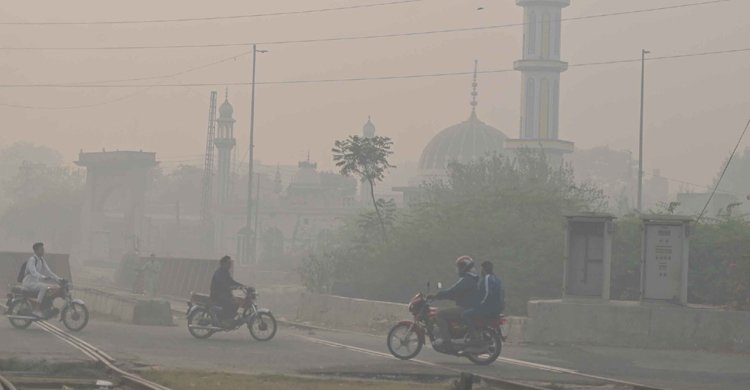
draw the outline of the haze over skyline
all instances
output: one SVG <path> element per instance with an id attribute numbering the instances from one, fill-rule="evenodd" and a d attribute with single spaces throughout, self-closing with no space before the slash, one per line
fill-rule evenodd
<path id="1" fill-rule="evenodd" d="M 240 158 L 247 153 L 251 87 L 231 83 L 249 83 L 251 67 L 248 47 L 77 51 L 2 51 L 0 84 L 66 83 L 138 78 L 171 74 L 238 55 L 235 59 L 171 78 L 113 83 L 126 85 L 220 83 L 216 86 L 99 88 L 0 88 L 0 113 L 5 119 L 5 129 L 0 134 L 0 147 L 22 140 L 59 149 L 67 161 L 75 160 L 79 150 L 128 149 L 155 151 L 166 167 L 180 162 L 200 164 L 204 150 L 209 91 L 229 89 L 229 97 L 235 109 L 235 128 Z M 643 47 L 655 57 L 746 48 L 750 27 L 744 20 L 750 9 L 749 2 L 735 0 L 691 7 L 563 22 L 562 59 L 572 66 L 561 78 L 560 139 L 574 141 L 579 149 L 600 146 L 637 151 L 640 68 L 639 62 L 574 67 L 578 64 L 638 58 Z M 322 169 L 332 169 L 330 150 L 334 140 L 359 132 L 370 114 L 379 134 L 394 138 L 396 164 L 418 160 L 422 149 L 437 132 L 469 117 L 471 74 L 429 78 L 257 86 L 256 97 L 256 159 L 268 164 L 295 164 L 309 153 Z M 296 15 L 182 23 L 91 25 L 1 25 L 3 47 L 32 47 L 196 44 L 288 40 L 397 33 L 520 23 L 522 10 L 509 0 L 428 0 L 395 5 Z M 749 117 L 750 52 L 735 53 L 647 62 L 645 172 L 658 168 L 669 178 L 709 185 Z M 479 61 L 479 71 L 509 69 L 521 57 L 522 29 L 518 26 L 466 32 L 347 41 L 258 46 L 271 51 L 258 56 L 258 81 L 329 79 L 472 71 L 474 58 Z M 222 1 L 207 5 L 171 1 L 104 4 L 90 0 L 64 3 L 16 3 L 0 5 L 0 22 L 148 19 L 252 14 L 375 3 L 360 1 Z M 477 115 L 512 138 L 518 137 L 520 72 L 480 73 Z M 692 3 L 672 0 L 573 0 L 562 16 L 570 18 Z M 85 104 L 93 107 L 60 109 Z"/>

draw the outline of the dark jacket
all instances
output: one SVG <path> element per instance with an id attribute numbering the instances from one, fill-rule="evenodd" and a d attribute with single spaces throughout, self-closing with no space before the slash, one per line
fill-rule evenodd
<path id="1" fill-rule="evenodd" d="M 475 308 L 478 302 L 477 285 L 479 277 L 475 274 L 467 271 L 453 286 L 445 290 L 440 291 L 435 295 L 435 299 L 442 300 L 454 300 L 457 306 L 464 308 Z"/>
<path id="2" fill-rule="evenodd" d="M 210 296 L 212 300 L 222 302 L 220 301 L 232 300 L 232 289 L 243 285 L 233 279 L 228 269 L 221 267 L 216 270 L 212 278 L 210 289 Z"/>
<path id="3" fill-rule="evenodd" d="M 483 312 L 492 313 L 500 314 L 504 309 L 504 292 L 501 281 L 495 274 L 488 274 L 483 276 L 479 283 L 478 289 L 479 291 L 479 307 Z"/>

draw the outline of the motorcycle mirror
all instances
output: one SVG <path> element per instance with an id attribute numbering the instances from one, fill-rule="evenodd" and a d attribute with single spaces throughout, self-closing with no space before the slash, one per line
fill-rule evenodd
<path id="1" fill-rule="evenodd" d="M 443 283 L 439 282 L 437 284 L 438 289 L 442 289 L 442 284 Z"/>

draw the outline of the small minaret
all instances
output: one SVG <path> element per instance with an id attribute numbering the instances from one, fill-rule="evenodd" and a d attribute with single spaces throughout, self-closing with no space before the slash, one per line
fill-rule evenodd
<path id="1" fill-rule="evenodd" d="M 369 182 L 363 181 L 361 186 L 360 193 L 360 203 L 364 205 L 372 202 L 371 195 L 371 187 Z M 365 138 L 374 138 L 376 130 L 374 125 L 371 120 L 371 116 L 368 116 L 368 119 L 362 129 L 362 136 Z"/>
<path id="2" fill-rule="evenodd" d="M 274 192 L 277 196 L 281 194 L 283 190 L 282 185 L 282 181 L 280 169 L 280 166 L 277 164 L 276 170 L 274 178 Z"/>
<path id="3" fill-rule="evenodd" d="M 514 62 L 514 68 L 522 73 L 520 134 L 519 139 L 510 141 L 509 148 L 542 148 L 551 162 L 561 161 L 563 155 L 574 151 L 572 142 L 559 140 L 559 114 L 560 74 L 567 69 L 568 63 L 560 60 L 561 26 L 562 8 L 570 6 L 570 0 L 516 0 L 516 4 L 524 8 L 524 34 L 522 59 Z"/>
<path id="4" fill-rule="evenodd" d="M 226 202 L 230 192 L 231 180 L 231 168 L 232 150 L 237 143 L 233 135 L 233 126 L 235 121 L 233 118 L 233 107 L 228 101 L 228 88 L 225 93 L 225 100 L 219 109 L 219 117 L 217 121 L 217 133 L 214 142 L 218 150 L 217 183 L 217 204 L 222 205 Z"/>

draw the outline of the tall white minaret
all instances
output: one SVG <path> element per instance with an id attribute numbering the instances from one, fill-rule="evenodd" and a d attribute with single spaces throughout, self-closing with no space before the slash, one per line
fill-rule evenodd
<path id="1" fill-rule="evenodd" d="M 543 149 L 552 163 L 561 161 L 563 155 L 573 151 L 573 143 L 559 140 L 559 112 L 560 74 L 567 69 L 567 63 L 560 60 L 561 28 L 562 8 L 570 6 L 570 0 L 516 0 L 517 5 L 524 7 L 524 35 L 522 59 L 514 62 L 514 68 L 522 73 L 521 112 L 519 139 L 509 141 L 509 147 L 513 149 L 526 148 Z"/>

